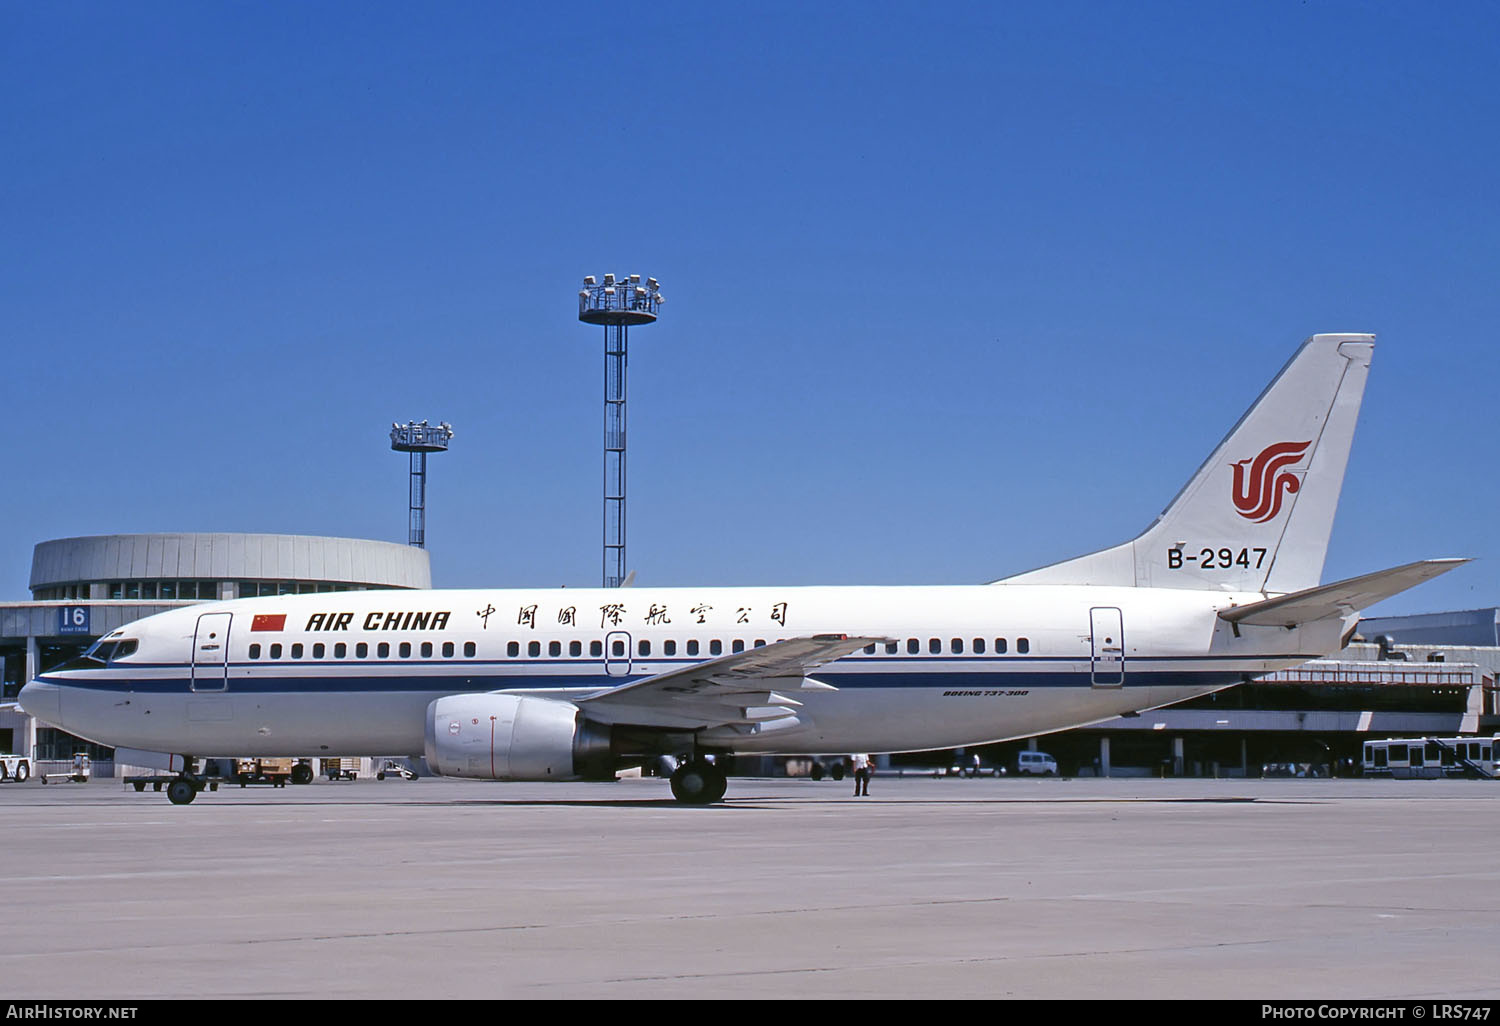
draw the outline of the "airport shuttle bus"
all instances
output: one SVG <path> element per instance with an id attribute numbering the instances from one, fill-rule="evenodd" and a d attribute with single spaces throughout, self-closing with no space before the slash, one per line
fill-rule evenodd
<path id="1" fill-rule="evenodd" d="M 1493 780 L 1497 777 L 1496 755 L 1500 755 L 1500 745 L 1495 738 L 1470 737 L 1385 739 L 1365 742 L 1363 748 L 1363 771 L 1365 776 L 1403 778 L 1479 777 Z"/>

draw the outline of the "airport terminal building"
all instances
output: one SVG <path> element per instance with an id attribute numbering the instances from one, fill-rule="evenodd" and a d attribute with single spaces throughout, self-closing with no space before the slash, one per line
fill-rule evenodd
<path id="1" fill-rule="evenodd" d="M 100 637 L 132 621 L 190 603 L 244 597 L 370 589 L 431 587 L 429 556 L 425 549 L 383 541 L 291 535 L 214 533 L 167 533 L 94 536 L 45 541 L 35 546 L 29 584 L 31 600 L 0 603 L 0 659 L 3 663 L 3 701 L 13 701 L 21 686 L 40 670 L 78 655 Z M 111 773 L 113 752 L 37 723 L 12 707 L 0 710 L 0 749 L 40 760 L 65 759 L 80 751 L 89 752 L 102 776 Z"/>

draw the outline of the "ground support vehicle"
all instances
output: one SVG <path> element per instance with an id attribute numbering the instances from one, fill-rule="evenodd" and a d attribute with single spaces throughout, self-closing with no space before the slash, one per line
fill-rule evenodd
<path id="1" fill-rule="evenodd" d="M 73 758 L 71 765 L 60 770 L 49 772 L 42 771 L 39 775 L 42 785 L 51 782 L 68 781 L 78 783 L 87 783 L 92 776 L 90 756 L 79 752 Z"/>
<path id="2" fill-rule="evenodd" d="M 287 758 L 248 758 L 236 760 L 235 773 L 235 781 L 242 787 L 252 784 L 269 784 L 276 787 L 283 787 L 292 780 L 294 760 Z"/>
<path id="3" fill-rule="evenodd" d="M 20 756 L 8 754 L 0 754 L 0 782 L 24 782 L 31 776 L 31 764 L 29 759 Z"/>
<path id="4" fill-rule="evenodd" d="M 358 776 L 359 762 L 358 758 L 322 758 L 321 763 L 323 773 L 330 781 L 341 780 L 355 780 Z"/>
<path id="5" fill-rule="evenodd" d="M 383 780 L 390 776 L 398 776 L 405 780 L 412 780 L 417 779 L 417 774 L 408 766 L 400 760 L 386 759 L 376 773 L 376 780 Z"/>

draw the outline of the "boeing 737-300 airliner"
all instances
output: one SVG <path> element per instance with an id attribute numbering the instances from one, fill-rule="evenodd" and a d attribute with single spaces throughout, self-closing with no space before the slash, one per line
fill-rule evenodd
<path id="1" fill-rule="evenodd" d="M 1036 735 L 1175 703 L 1335 652 L 1353 631 L 1360 609 L 1459 565 L 1464 559 L 1427 560 L 1327 585 L 1319 582 L 1374 344 L 1370 334 L 1324 334 L 1308 339 L 1155 522 L 1130 542 L 988 584 L 966 586 L 374 591 L 270 597 L 198 604 L 147 617 L 104 637 L 86 654 L 27 682 L 18 701 L 38 719 L 99 743 L 170 754 L 181 773 L 167 786 L 171 802 L 186 805 L 205 786 L 198 760 L 209 757 L 422 754 L 435 774 L 501 780 L 611 779 L 618 769 L 666 754 L 681 759 L 670 786 L 680 802 L 713 803 L 727 790 L 719 755 L 929 751 Z"/>

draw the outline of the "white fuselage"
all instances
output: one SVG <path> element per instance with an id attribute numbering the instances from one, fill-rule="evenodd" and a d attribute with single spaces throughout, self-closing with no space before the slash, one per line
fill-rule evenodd
<path id="1" fill-rule="evenodd" d="M 104 640 L 137 642 L 105 664 L 82 660 L 42 674 L 22 691 L 21 705 L 41 720 L 103 744 L 199 756 L 278 755 L 401 755 L 422 753 L 428 704 L 443 696 L 496 691 L 575 702 L 632 681 L 781 639 L 831 634 L 889 639 L 823 666 L 796 696 L 801 705 L 792 727 L 763 733 L 709 729 L 692 732 L 704 749 L 745 753 L 882 752 L 930 750 L 1036 735 L 1176 702 L 1337 650 L 1345 621 L 1332 618 L 1294 628 L 1232 628 L 1215 611 L 1264 597 L 1191 590 L 1049 585 L 979 586 L 373 591 L 310 594 L 199 604 L 136 621 Z"/>

